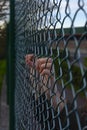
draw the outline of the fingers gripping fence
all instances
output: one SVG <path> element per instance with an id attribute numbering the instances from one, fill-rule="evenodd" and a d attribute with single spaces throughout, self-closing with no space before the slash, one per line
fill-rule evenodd
<path id="1" fill-rule="evenodd" d="M 15 0 L 15 130 L 87 130 L 87 1 L 85 0 Z M 32 57 L 29 62 L 29 54 L 32 54 Z M 30 62 L 34 63 L 31 66 Z"/>

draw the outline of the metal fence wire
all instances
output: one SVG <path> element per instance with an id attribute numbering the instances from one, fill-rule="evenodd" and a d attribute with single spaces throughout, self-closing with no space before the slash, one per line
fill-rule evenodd
<path id="1" fill-rule="evenodd" d="M 87 130 L 87 0 L 15 0 L 15 130 Z M 27 60 L 29 60 L 29 57 L 32 53 L 32 59 L 26 64 L 25 56 L 27 55 Z M 31 67 L 30 62 L 34 63 Z M 52 66 L 50 68 L 48 64 Z"/>

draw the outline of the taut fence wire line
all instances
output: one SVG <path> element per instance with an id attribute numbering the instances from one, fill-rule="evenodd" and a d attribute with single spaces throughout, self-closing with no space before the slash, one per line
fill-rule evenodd
<path id="1" fill-rule="evenodd" d="M 14 0 L 15 14 L 15 72 L 15 103 L 14 107 L 15 111 L 15 130 L 87 130 L 87 1 L 85 0 Z M 34 54 L 34 59 L 33 64 L 36 64 L 36 61 L 43 58 L 47 59 L 44 68 L 44 70 L 47 66 L 48 61 L 52 60 L 51 61 L 50 75 L 42 75 L 35 69 L 34 65 L 32 69 L 28 64 L 27 66 L 24 57 L 29 54 Z"/>

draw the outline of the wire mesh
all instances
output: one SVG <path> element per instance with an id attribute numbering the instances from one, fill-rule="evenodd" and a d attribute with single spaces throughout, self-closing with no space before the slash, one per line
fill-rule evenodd
<path id="1" fill-rule="evenodd" d="M 15 0 L 15 130 L 87 130 L 87 1 L 85 0 Z M 41 75 L 36 68 L 36 61 L 45 58 L 47 59 L 45 65 L 43 69 L 46 69 L 48 61 L 51 59 L 52 61 L 50 71 L 50 75 Z M 34 56 L 33 64 L 33 68 L 25 63 L 25 56 L 29 54 L 33 54 Z"/>

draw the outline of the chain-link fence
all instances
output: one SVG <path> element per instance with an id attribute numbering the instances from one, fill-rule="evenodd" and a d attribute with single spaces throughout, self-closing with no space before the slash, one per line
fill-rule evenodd
<path id="1" fill-rule="evenodd" d="M 87 1 L 85 0 L 15 0 L 15 130 L 83 130 L 87 130 Z M 31 61 L 26 65 L 25 57 L 27 54 L 27 60 L 29 60 L 29 54 L 33 54 Z M 33 68 L 29 63 L 33 61 Z"/>

